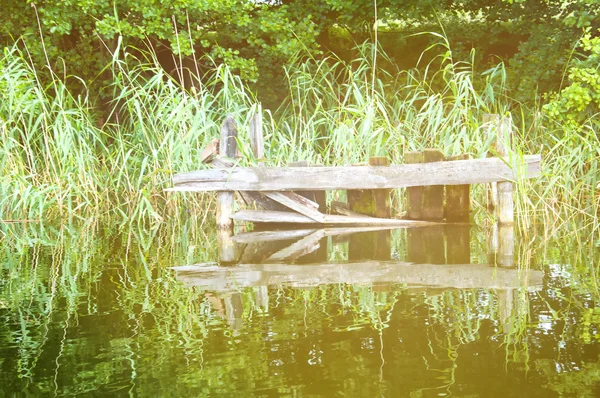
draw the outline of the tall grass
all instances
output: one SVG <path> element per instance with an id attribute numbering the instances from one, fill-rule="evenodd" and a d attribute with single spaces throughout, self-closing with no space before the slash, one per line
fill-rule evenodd
<path id="1" fill-rule="evenodd" d="M 126 51 L 117 50 L 107 70 L 112 77 L 112 101 L 108 106 L 109 122 L 99 124 L 91 93 L 73 95 L 58 75 L 45 86 L 25 54 L 15 47 L 6 49 L 0 60 L 0 92 L 5 100 L 0 105 L 0 219 L 52 219 L 70 217 L 110 216 L 122 220 L 157 224 L 167 217 L 179 217 L 178 208 L 201 213 L 210 203 L 191 195 L 167 195 L 161 191 L 169 186 L 172 173 L 197 169 L 199 154 L 209 140 L 218 136 L 219 125 L 226 114 L 232 113 L 239 124 L 241 144 L 246 139 L 247 125 L 257 102 L 245 85 L 222 64 L 205 74 L 200 88 L 188 90 L 161 69 L 150 54 L 145 62 L 130 57 Z M 295 160 L 311 160 L 328 165 L 360 163 L 375 155 L 388 155 L 394 163 L 402 162 L 405 152 L 434 146 L 449 155 L 467 153 L 476 158 L 485 157 L 493 140 L 484 132 L 483 115 L 489 113 L 512 114 L 515 129 L 514 156 L 543 152 L 544 162 L 542 179 L 520 183 L 517 204 L 523 226 L 528 227 L 538 220 L 560 224 L 576 217 L 598 230 L 598 176 L 600 147 L 597 121 L 589 120 L 580 132 L 566 132 L 536 109 L 511 102 L 506 86 L 503 65 L 481 73 L 475 70 L 472 62 L 454 60 L 449 44 L 440 35 L 440 44 L 429 49 L 431 61 L 413 70 L 398 70 L 381 50 L 378 65 L 385 65 L 374 78 L 370 43 L 359 47 L 357 57 L 349 64 L 333 57 L 317 60 L 298 57 L 284 70 L 289 89 L 279 109 L 264 112 L 268 164 L 279 165 Z M 476 189 L 474 200 L 483 204 L 483 189 Z M 253 163 L 248 157 L 241 164 Z"/>

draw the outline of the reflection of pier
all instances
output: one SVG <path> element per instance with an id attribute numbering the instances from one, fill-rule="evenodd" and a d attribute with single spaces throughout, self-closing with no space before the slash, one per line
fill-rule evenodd
<path id="1" fill-rule="evenodd" d="M 230 238 L 220 255 L 226 254 L 229 263 L 238 265 L 226 267 L 215 264 L 176 267 L 178 278 L 187 283 L 217 291 L 235 290 L 240 287 L 283 285 L 295 287 L 337 283 L 360 284 L 404 284 L 410 286 L 434 286 L 456 288 L 516 288 L 529 285 L 541 285 L 541 271 L 522 270 L 505 266 L 513 263 L 513 249 L 512 245 L 495 246 L 493 241 L 489 251 L 504 262 L 501 268 L 493 265 L 471 264 L 471 239 L 469 226 L 446 226 L 417 227 L 406 231 L 406 254 L 402 256 L 392 255 L 392 233 L 391 229 L 357 228 L 341 228 L 264 231 L 243 233 Z M 344 244 L 346 263 L 342 264 L 328 262 L 329 252 L 340 244 Z M 505 247 L 510 253 L 497 253 Z"/>
<path id="2" fill-rule="evenodd" d="M 541 285 L 542 279 L 541 271 L 499 268 L 475 264 L 418 264 L 394 261 L 367 261 L 342 264 L 307 264 L 303 265 L 281 264 L 241 264 L 235 267 L 223 267 L 213 264 L 178 267 L 177 278 L 184 283 L 213 291 L 235 291 L 240 288 L 259 286 L 274 286 L 305 287 L 341 283 L 361 285 L 402 284 L 408 287 L 425 287 L 509 289 L 523 287 Z"/>
<path id="3" fill-rule="evenodd" d="M 243 298 L 240 289 L 249 288 L 253 290 L 255 304 L 266 310 L 269 306 L 268 286 L 281 286 L 299 289 L 329 284 L 344 284 L 366 287 L 379 291 L 389 291 L 399 284 L 408 289 L 426 289 L 432 294 L 439 294 L 440 289 L 492 289 L 497 291 L 498 307 L 502 315 L 503 329 L 509 329 L 514 306 L 515 289 L 542 287 L 542 271 L 515 268 L 512 240 L 499 239 L 497 235 L 510 236 L 510 231 L 494 231 L 487 251 L 492 265 L 471 264 L 471 226 L 434 225 L 406 230 L 392 237 L 392 230 L 368 227 L 358 228 L 332 228 L 249 232 L 221 238 L 219 256 L 232 266 L 225 266 L 213 263 L 175 267 L 178 280 L 187 285 L 204 289 L 215 310 L 225 318 L 234 330 L 242 326 Z M 343 264 L 329 260 L 332 252 L 343 259 Z"/>

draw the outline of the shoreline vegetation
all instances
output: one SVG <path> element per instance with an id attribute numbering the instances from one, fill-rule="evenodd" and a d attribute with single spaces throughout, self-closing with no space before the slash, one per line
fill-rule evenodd
<path id="1" fill-rule="evenodd" d="M 5 48 L 0 60 L 0 91 L 4 100 L 0 105 L 0 162 L 2 177 L 0 184 L 0 220 L 43 220 L 105 218 L 151 226 L 173 218 L 185 217 L 181 210 L 199 214 L 212 207 L 212 194 L 182 195 L 162 192 L 170 186 L 173 173 L 199 169 L 198 157 L 207 143 L 218 135 L 219 127 L 226 114 L 232 114 L 238 124 L 241 142 L 247 141 L 247 126 L 259 103 L 246 84 L 225 65 L 217 65 L 189 90 L 162 69 L 150 52 L 144 62 L 119 49 L 105 69 L 113 75 L 109 86 L 112 100 L 107 109 L 99 109 L 89 91 L 73 94 L 64 82 L 77 76 L 55 76 L 47 83 L 25 53 L 16 46 Z M 484 132 L 483 115 L 491 112 L 512 116 L 516 134 L 513 145 L 515 154 L 543 153 L 543 177 L 536 181 L 525 181 L 518 188 L 516 200 L 520 225 L 526 229 L 534 223 L 561 224 L 574 219 L 598 231 L 600 135 L 597 121 L 592 117 L 570 126 L 541 104 L 531 108 L 510 99 L 503 64 L 483 72 L 476 71 L 473 63 L 453 60 L 450 44 L 441 36 L 431 63 L 409 70 L 375 70 L 372 62 L 373 44 L 366 43 L 354 50 L 361 55 L 348 64 L 332 56 L 320 60 L 297 57 L 284 69 L 288 90 L 278 110 L 263 110 L 267 165 L 281 165 L 291 161 L 308 160 L 331 166 L 363 162 L 370 156 L 388 156 L 392 163 L 402 163 L 405 152 L 437 147 L 448 155 L 467 153 L 473 158 L 485 157 L 492 147 Z M 255 165 L 249 148 L 242 146 L 242 165 Z M 483 189 L 476 187 L 474 199 L 483 209 Z M 382 49 L 378 50 L 379 63 L 390 61 Z"/>

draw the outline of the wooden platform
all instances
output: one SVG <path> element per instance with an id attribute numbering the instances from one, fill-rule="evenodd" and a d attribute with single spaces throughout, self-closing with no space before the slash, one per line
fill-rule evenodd
<path id="1" fill-rule="evenodd" d="M 339 167 L 312 167 L 308 168 L 286 167 L 258 167 L 254 168 L 236 167 L 225 169 L 212 169 L 176 174 L 173 178 L 174 187 L 166 190 L 195 192 L 210 191 L 257 191 L 261 192 L 276 191 L 315 190 L 380 189 L 401 188 L 419 186 L 472 184 L 505 181 L 514 181 L 524 178 L 534 178 L 540 176 L 541 155 L 528 155 L 521 158 L 513 159 L 512 164 L 500 158 L 493 158 L 439 162 L 432 163 L 396 165 L 384 167 L 361 166 Z"/>

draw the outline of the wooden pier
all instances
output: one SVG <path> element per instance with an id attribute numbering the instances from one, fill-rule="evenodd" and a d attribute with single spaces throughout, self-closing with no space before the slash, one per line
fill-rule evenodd
<path id="1" fill-rule="evenodd" d="M 498 156 L 472 160 L 466 155 L 447 157 L 438 150 L 430 149 L 420 152 L 405 153 L 405 164 L 389 165 L 386 157 L 369 158 L 369 165 L 359 166 L 327 167 L 297 163 L 282 167 L 264 167 L 264 145 L 260 112 L 253 117 L 249 128 L 252 148 L 255 158 L 261 160 L 257 167 L 240 167 L 235 161 L 237 150 L 237 128 L 232 115 L 226 118 L 221 129 L 220 139 L 212 141 L 202 155 L 202 162 L 213 166 L 209 169 L 177 174 L 173 178 L 173 187 L 167 191 L 198 192 L 217 191 L 217 225 L 220 230 L 232 230 L 234 220 L 256 223 L 317 224 L 323 226 L 387 226 L 406 227 L 425 226 L 435 222 L 469 222 L 469 188 L 470 184 L 491 183 L 496 184 L 494 202 L 499 224 L 510 225 L 514 220 L 513 183 L 522 179 L 539 177 L 540 173 L 541 155 L 518 156 L 510 151 L 511 122 L 509 118 L 491 114 L 487 119 L 488 134 L 492 134 L 496 141 L 494 154 Z M 391 218 L 390 193 L 396 188 L 406 188 L 408 206 L 405 219 Z M 329 215 L 325 207 L 325 191 L 347 190 L 348 204 L 332 204 Z M 234 213 L 235 191 L 249 208 Z"/>

